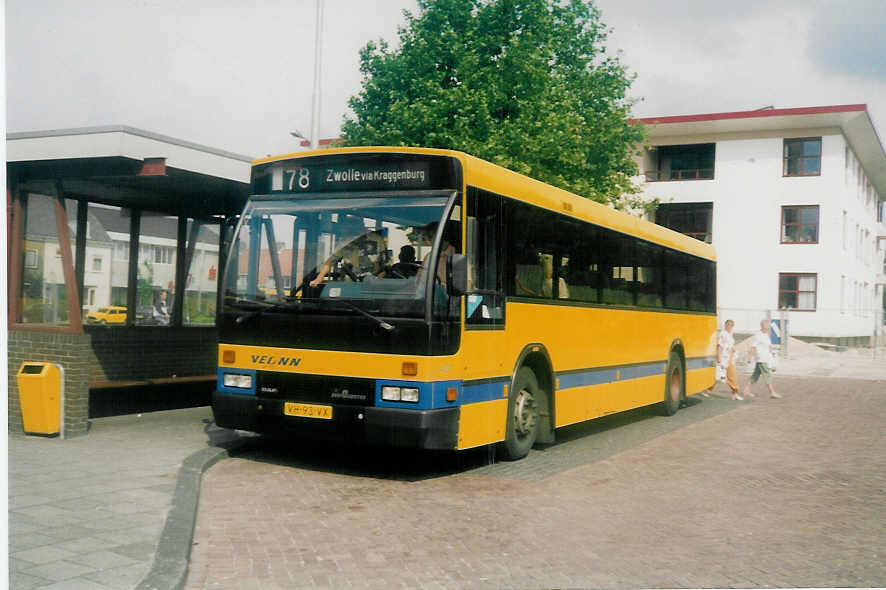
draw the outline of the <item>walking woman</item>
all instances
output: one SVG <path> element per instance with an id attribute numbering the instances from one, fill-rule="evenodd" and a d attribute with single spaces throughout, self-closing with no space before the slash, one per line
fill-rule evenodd
<path id="1" fill-rule="evenodd" d="M 735 352 L 735 344 L 734 337 L 732 333 L 734 326 L 734 321 L 730 319 L 724 323 L 724 330 L 720 333 L 717 346 L 717 362 L 725 371 L 727 385 L 730 387 L 732 394 L 732 399 L 739 401 L 743 399 L 739 394 L 739 388 L 737 378 L 737 371 L 734 360 Z"/>

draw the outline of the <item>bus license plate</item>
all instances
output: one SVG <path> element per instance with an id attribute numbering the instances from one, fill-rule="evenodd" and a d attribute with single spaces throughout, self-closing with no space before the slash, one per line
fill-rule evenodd
<path id="1" fill-rule="evenodd" d="M 284 403 L 284 415 L 312 418 L 325 419 L 332 419 L 332 406 L 307 404 L 288 402 Z"/>

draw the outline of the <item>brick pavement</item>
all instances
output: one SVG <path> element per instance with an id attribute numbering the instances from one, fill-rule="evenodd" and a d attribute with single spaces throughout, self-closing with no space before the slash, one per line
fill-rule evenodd
<path id="1" fill-rule="evenodd" d="M 484 465 L 487 455 L 481 451 L 454 456 L 387 451 L 381 459 L 357 449 L 268 446 L 219 463 L 205 473 L 187 588 L 436 588 L 886 586 L 886 444 L 882 436 L 882 417 L 886 411 L 886 386 L 883 382 L 778 377 L 776 382 L 785 399 L 736 403 L 714 397 L 680 410 L 677 428 L 661 427 L 671 419 L 639 413 L 618 428 L 590 427 L 586 436 L 573 432 L 567 441 L 530 454 L 524 462 Z M 539 470 L 546 458 L 559 467 Z"/>

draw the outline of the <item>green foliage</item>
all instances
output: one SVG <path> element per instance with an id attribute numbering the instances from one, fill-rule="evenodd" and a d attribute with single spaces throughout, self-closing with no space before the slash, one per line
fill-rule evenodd
<path id="1" fill-rule="evenodd" d="M 615 55 L 608 54 L 604 45 L 609 32 L 592 2 L 576 0 L 420 0 L 417 16 L 405 11 L 406 24 L 399 29 L 400 47 L 392 51 L 383 40 L 368 43 L 360 52 L 363 89 L 348 102 L 355 116 L 345 118 L 342 133 L 345 145 L 412 145 L 460 150 L 537 179 L 593 199 L 619 206 L 625 194 L 637 193 L 630 178 L 638 172 L 632 156 L 643 138 L 643 128 L 628 122 L 633 101 L 626 96 L 633 78 Z"/>
<path id="2" fill-rule="evenodd" d="M 25 269 L 23 273 L 22 291 L 22 295 L 27 298 L 42 299 L 43 295 L 43 286 L 44 282 L 42 270 L 38 269 Z"/>
<path id="3" fill-rule="evenodd" d="M 148 259 L 143 262 L 144 268 L 144 272 L 140 266 L 138 267 L 137 286 L 137 304 L 141 306 L 153 305 L 154 301 L 154 296 L 153 277 L 154 271 L 153 266 Z"/>

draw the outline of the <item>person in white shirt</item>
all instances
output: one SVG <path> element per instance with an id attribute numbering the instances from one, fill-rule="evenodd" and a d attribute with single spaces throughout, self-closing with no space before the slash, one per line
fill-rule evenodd
<path id="1" fill-rule="evenodd" d="M 754 371 L 744 390 L 745 397 L 755 397 L 750 391 L 750 386 L 761 379 L 767 386 L 771 398 L 780 398 L 781 396 L 775 392 L 772 383 L 772 375 L 770 367 L 772 363 L 772 353 L 770 335 L 769 337 L 770 321 L 765 319 L 760 322 L 760 331 L 755 334 L 752 338 L 750 347 L 748 350 L 748 362 L 754 361 Z"/>
<path id="2" fill-rule="evenodd" d="M 734 362 L 735 344 L 733 333 L 734 321 L 730 319 L 725 322 L 723 331 L 719 335 L 717 347 L 717 361 L 725 373 L 725 380 L 731 391 L 733 400 L 741 400 L 737 378 L 737 370 Z"/>

